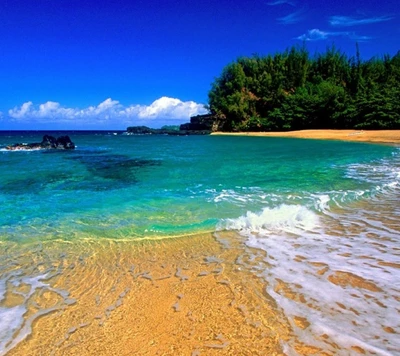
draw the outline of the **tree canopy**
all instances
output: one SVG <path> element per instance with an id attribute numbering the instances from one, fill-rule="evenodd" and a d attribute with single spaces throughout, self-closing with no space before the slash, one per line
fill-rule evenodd
<path id="1" fill-rule="evenodd" d="M 223 122 L 223 131 L 266 131 L 312 129 L 400 129 L 400 51 L 392 57 L 388 55 L 368 60 L 361 60 L 357 46 L 356 57 L 350 57 L 334 47 L 328 48 L 325 53 L 319 53 L 311 57 L 305 46 L 291 48 L 282 53 L 264 56 L 241 57 L 226 66 L 219 77 L 213 83 L 208 95 L 210 112 Z"/>

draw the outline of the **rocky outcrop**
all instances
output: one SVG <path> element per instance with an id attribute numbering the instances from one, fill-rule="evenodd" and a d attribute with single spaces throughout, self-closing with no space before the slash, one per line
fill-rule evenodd
<path id="1" fill-rule="evenodd" d="M 71 140 L 69 136 L 61 136 L 57 138 L 49 135 L 44 135 L 41 143 L 17 143 L 6 147 L 7 150 L 29 150 L 50 149 L 75 149 L 75 144 Z"/>
<path id="2" fill-rule="evenodd" d="M 190 118 L 190 123 L 187 123 L 180 126 L 180 130 L 207 130 L 210 132 L 214 132 L 223 130 L 226 120 L 215 115 L 211 114 L 206 114 L 204 115 L 200 115 L 194 116 Z"/>
<path id="3" fill-rule="evenodd" d="M 194 116 L 190 118 L 190 122 L 180 125 L 180 130 L 188 130 L 186 131 L 195 130 L 193 131 L 204 130 L 213 131 L 213 127 L 215 119 L 214 115 L 210 114 L 205 114 L 207 115 L 200 115 Z"/>

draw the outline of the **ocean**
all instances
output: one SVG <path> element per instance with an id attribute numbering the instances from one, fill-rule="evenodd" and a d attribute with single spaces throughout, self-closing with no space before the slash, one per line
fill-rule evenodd
<path id="1" fill-rule="evenodd" d="M 44 132 L 2 131 L 0 138 L 0 356 L 10 352 L 37 332 L 41 320 L 79 305 L 79 293 L 72 293 L 73 286 L 56 282 L 74 268 L 67 262 L 69 246 L 78 246 L 82 251 L 106 244 L 127 244 L 148 241 L 158 244 L 169 239 L 185 239 L 189 244 L 192 237 L 207 234 L 220 241 L 228 234 L 231 239 L 241 239 L 261 262 L 248 264 L 236 261 L 236 267 L 245 268 L 264 282 L 267 301 L 274 305 L 275 311 L 288 326 L 290 335 L 278 341 L 283 354 L 292 355 L 323 352 L 327 355 L 369 354 L 374 355 L 400 355 L 400 148 L 396 146 L 348 142 L 265 137 L 126 135 L 119 131 L 103 131 L 47 132 L 54 136 L 69 135 L 76 146 L 75 150 L 6 151 L 5 146 L 19 142 L 40 142 Z M 54 302 L 37 301 L 47 293 L 54 293 Z M 74 260 L 73 266 L 84 263 L 89 253 Z M 89 290 L 91 281 L 86 281 Z"/>

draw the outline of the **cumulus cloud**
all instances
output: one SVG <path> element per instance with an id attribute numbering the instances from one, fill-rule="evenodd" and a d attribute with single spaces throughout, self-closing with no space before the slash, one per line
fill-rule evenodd
<path id="1" fill-rule="evenodd" d="M 367 36 L 360 36 L 353 32 L 338 32 L 322 31 L 318 29 L 312 29 L 307 31 L 308 32 L 304 34 L 296 38 L 296 39 L 304 41 L 313 41 L 326 40 L 331 37 L 346 37 L 353 40 L 362 41 L 367 41 L 371 39 L 371 37 Z"/>
<path id="2" fill-rule="evenodd" d="M 60 103 L 51 101 L 38 105 L 34 105 L 31 101 L 23 103 L 20 107 L 16 107 L 8 111 L 8 116 L 16 122 L 25 123 L 53 123 L 77 126 L 82 126 L 89 125 L 92 127 L 97 125 L 117 128 L 122 127 L 123 129 L 126 125 L 145 124 L 153 125 L 155 127 L 164 124 L 176 124 L 187 122 L 191 116 L 206 113 L 203 105 L 192 101 L 188 101 L 184 102 L 175 98 L 165 97 L 161 97 L 149 105 L 136 105 L 124 106 L 119 101 L 108 98 L 96 106 L 90 106 L 82 109 L 63 107 Z"/>
<path id="3" fill-rule="evenodd" d="M 200 105 L 192 101 L 184 102 L 178 99 L 171 98 L 163 97 L 158 99 L 148 106 L 138 106 L 138 117 L 143 119 L 146 118 L 154 118 L 158 117 L 171 118 L 187 118 L 196 114 L 200 111 L 204 112 L 205 110 L 202 105 Z"/>
<path id="4" fill-rule="evenodd" d="M 364 18 L 357 18 L 346 16 L 331 16 L 329 21 L 332 26 L 337 26 L 346 27 L 353 26 L 370 24 L 383 22 L 388 21 L 393 19 L 393 17 L 387 16 L 374 17 Z"/>
<path id="5" fill-rule="evenodd" d="M 327 32 L 319 30 L 320 29 L 310 29 L 312 30 L 308 30 L 307 33 L 304 34 L 298 37 L 297 38 L 297 39 L 305 41 L 309 41 L 324 40 L 328 38 L 332 33 L 331 34 Z"/>
<path id="6" fill-rule="evenodd" d="M 15 108 L 11 110 L 9 110 L 9 115 L 14 118 L 18 119 L 22 118 L 30 111 L 33 104 L 30 100 L 29 102 L 24 102 L 26 103 L 22 104 L 20 108 Z"/>

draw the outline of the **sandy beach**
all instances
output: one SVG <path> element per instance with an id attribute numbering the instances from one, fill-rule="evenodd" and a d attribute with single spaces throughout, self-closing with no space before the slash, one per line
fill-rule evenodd
<path id="1" fill-rule="evenodd" d="M 399 158 L 400 131 L 352 131 L 314 130 L 282 133 L 241 133 L 232 135 L 291 137 L 371 142 L 380 144 L 345 144 L 325 141 L 219 137 L 173 138 L 165 136 L 140 137 L 86 135 L 79 138 L 90 149 L 72 159 L 63 154 L 40 154 L 27 156 L 8 152 L 2 156 L 10 169 L 2 177 L 4 192 L 3 237 L 1 241 L 0 318 L 0 337 L 0 356 L 39 355 L 292 355 L 386 354 L 399 349 L 398 300 L 397 296 L 399 217 Z M 299 147 L 304 148 L 300 160 L 292 154 Z M 232 142 L 237 143 L 237 154 L 230 158 Z M 38 166 L 46 168 L 36 180 Z M 107 151 L 93 149 L 103 144 Z M 27 195 L 20 187 L 30 186 Z M 136 157 L 153 157 L 149 162 Z M 28 167 L 26 177 L 19 174 Z"/>
<path id="2" fill-rule="evenodd" d="M 249 136 L 276 137 L 288 137 L 292 138 L 315 139 L 337 140 L 363 142 L 381 143 L 394 144 L 400 144 L 400 130 L 298 130 L 300 131 L 277 132 L 245 132 L 235 133 L 217 132 L 212 134 L 215 135 Z"/>
<path id="3" fill-rule="evenodd" d="M 61 254 L 65 256 L 56 267 L 60 272 L 50 280 L 56 291 L 68 289 L 69 293 L 67 306 L 57 292 L 36 293 L 26 316 L 31 316 L 41 307 L 50 311 L 34 320 L 32 333 L 6 355 L 227 355 L 282 355 L 281 341 L 290 338 L 289 326 L 276 310 L 273 302 L 265 293 L 265 282 L 250 271 L 255 266 L 262 264 L 265 257 L 262 251 L 251 252 L 237 237 L 227 233 L 217 239 L 210 234 L 182 238 L 143 242 L 91 241 L 77 245 L 58 243 L 51 243 L 44 245 L 42 254 L 47 258 Z M 17 293 L 6 296 L 6 304 L 14 305 L 19 297 Z M 306 345 L 298 344 L 299 352 L 307 353 Z M 29 251 L 22 259 L 30 260 L 33 256 Z M 43 269 L 48 267 L 43 261 Z"/>

